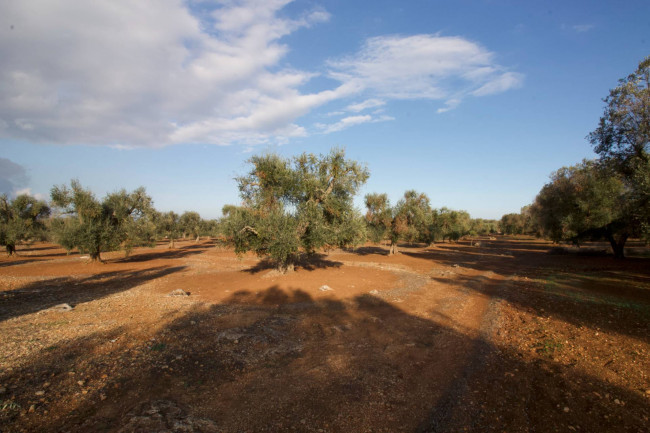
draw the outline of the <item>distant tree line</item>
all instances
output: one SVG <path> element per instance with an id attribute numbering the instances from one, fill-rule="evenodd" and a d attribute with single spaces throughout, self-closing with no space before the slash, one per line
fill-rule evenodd
<path id="1" fill-rule="evenodd" d="M 471 218 L 468 212 L 464 211 L 451 210 L 445 207 L 438 209 L 431 208 L 430 200 L 426 194 L 409 189 L 395 205 L 391 207 L 387 194 L 369 194 L 365 196 L 365 203 L 367 211 L 365 217 L 369 239 L 376 243 L 386 240 L 390 241 L 389 255 L 396 254 L 398 241 L 404 241 L 410 243 L 423 243 L 430 245 L 438 241 L 457 241 L 466 236 L 486 235 L 496 233 L 497 229 L 497 221 Z"/>
<path id="2" fill-rule="evenodd" d="M 168 239 L 170 249 L 179 237 L 197 239 L 201 236 L 212 236 L 218 234 L 218 221 L 203 220 L 197 212 L 186 212 L 180 215 L 173 212 L 162 213 L 155 209 L 151 198 L 142 187 L 130 192 L 123 190 L 108 194 L 100 202 L 90 190 L 86 189 L 76 180 L 72 180 L 69 185 L 54 186 L 51 190 L 51 204 L 27 195 L 20 195 L 11 200 L 5 195 L 0 195 L 0 245 L 5 246 L 8 255 L 16 254 L 16 244 L 47 240 L 56 242 L 69 252 L 75 250 L 88 255 L 92 261 L 101 261 L 101 252 L 123 250 L 127 256 L 136 246 L 153 246 L 157 240 Z"/>
<path id="3" fill-rule="evenodd" d="M 504 215 L 500 222 L 501 229 L 508 234 L 536 234 L 558 242 L 563 241 L 578 244 L 587 240 L 608 240 L 616 258 L 623 258 L 626 241 L 633 236 L 650 241 L 650 57 L 641 61 L 636 71 L 620 81 L 604 100 L 606 106 L 597 128 L 589 134 L 588 138 L 599 158 L 595 160 L 585 160 L 573 166 L 561 168 L 552 174 L 549 182 L 541 189 L 534 202 L 519 214 Z"/>

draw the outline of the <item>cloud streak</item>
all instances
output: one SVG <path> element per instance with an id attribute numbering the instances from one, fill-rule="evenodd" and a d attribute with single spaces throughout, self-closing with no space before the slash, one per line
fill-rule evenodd
<path id="1" fill-rule="evenodd" d="M 469 96 L 484 96 L 503 92 L 521 85 L 524 75 L 510 71 L 496 63 L 494 54 L 477 44 L 460 37 L 447 37 L 427 34 L 410 36 L 382 36 L 368 39 L 359 52 L 353 56 L 329 62 L 331 77 L 364 89 L 380 98 L 397 99 L 428 99 L 445 101 L 446 107 L 438 111 L 443 112 L 458 106 L 463 99 Z"/>
<path id="2" fill-rule="evenodd" d="M 355 116 L 349 116 L 331 124 L 316 124 L 316 127 L 321 130 L 323 134 L 327 134 L 340 131 L 358 125 L 366 123 L 375 123 L 395 120 L 393 117 L 385 115 L 374 117 L 371 115 L 357 115 Z"/>

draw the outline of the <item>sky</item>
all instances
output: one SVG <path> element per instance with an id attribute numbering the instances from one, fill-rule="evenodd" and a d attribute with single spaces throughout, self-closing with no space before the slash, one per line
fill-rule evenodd
<path id="1" fill-rule="evenodd" d="M 48 200 L 51 187 L 77 179 L 99 197 L 118 189 L 144 186 L 160 211 L 197 211 L 205 218 L 219 218 L 223 205 L 240 203 L 235 177 L 247 173 L 250 155 L 272 152 L 288 157 L 304 153 L 326 154 L 334 147 L 345 148 L 347 157 L 365 164 L 372 174 L 354 202 L 361 209 L 365 193 L 387 192 L 393 204 L 410 188 L 428 194 L 432 206 L 466 210 L 475 218 L 497 219 L 532 202 L 553 171 L 595 156 L 586 136 L 595 129 L 605 106 L 602 99 L 650 53 L 650 3 L 646 0 L 607 1 L 433 0 L 207 0 L 134 2 L 130 0 L 1 0 L 0 5 L 0 192 L 13 196 L 24 192 Z"/>

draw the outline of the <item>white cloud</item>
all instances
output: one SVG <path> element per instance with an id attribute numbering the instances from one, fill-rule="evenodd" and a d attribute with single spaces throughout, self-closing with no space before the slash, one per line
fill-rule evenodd
<path id="1" fill-rule="evenodd" d="M 494 54 L 475 43 L 460 37 L 445 37 L 437 35 L 416 35 L 412 36 L 385 36 L 370 38 L 356 55 L 339 60 L 330 61 L 330 76 L 343 82 L 351 83 L 382 98 L 403 99 L 423 99 L 446 100 L 447 107 L 444 111 L 458 105 L 463 98 L 470 95 L 481 96 L 505 91 L 518 86 L 524 77 L 520 74 L 510 72 L 495 62 Z"/>
<path id="2" fill-rule="evenodd" d="M 580 25 L 573 25 L 572 28 L 575 31 L 579 33 L 583 33 L 592 30 L 595 26 L 592 24 L 582 24 Z"/>
<path id="3" fill-rule="evenodd" d="M 356 116 L 349 116 L 342 119 L 335 123 L 331 124 L 318 124 L 315 126 L 322 130 L 322 133 L 327 134 L 340 131 L 344 129 L 357 125 L 365 123 L 374 123 L 394 120 L 394 118 L 390 116 L 386 116 L 374 117 L 370 115 L 358 115 Z"/>
<path id="4" fill-rule="evenodd" d="M 289 48 L 278 41 L 284 36 L 328 19 L 330 14 L 320 9 L 308 11 L 296 19 L 279 18 L 277 12 L 292 0 L 228 0 L 200 4 L 201 9 L 212 8 L 208 13 L 193 12 L 184 0 L 165 0 L 154 4 L 121 0 L 98 2 L 81 2 L 74 0 L 30 0 L 5 2 L 0 19 L 0 118 L 0 137 L 42 142 L 104 144 L 120 147 L 161 146 L 178 142 L 257 143 L 305 133 L 293 121 L 315 107 L 349 92 L 350 85 L 315 94 L 301 94 L 297 89 L 312 77 L 312 73 L 278 68 Z"/>
<path id="5" fill-rule="evenodd" d="M 520 84 L 522 77 L 496 64 L 492 53 L 464 38 L 429 35 L 376 37 L 367 40 L 360 53 L 327 64 L 329 77 L 339 81 L 340 86 L 309 94 L 300 89 L 320 71 L 294 70 L 284 63 L 289 47 L 282 43 L 282 37 L 328 20 L 331 16 L 319 7 L 288 18 L 279 11 L 294 0 L 219 0 L 212 2 L 184 0 L 161 0 L 153 4 L 127 0 L 95 1 L 59 0 L 4 1 L 0 22 L 0 138 L 37 142 L 107 145 L 121 149 L 142 146 L 155 147 L 187 142 L 252 145 L 307 135 L 307 130 L 297 122 L 300 117 L 327 103 L 361 95 L 368 99 L 338 109 L 340 115 L 381 107 L 390 99 L 440 98 L 449 110 L 468 95 L 482 96 L 507 90 Z M 359 116 L 350 116 L 327 127 L 343 128 L 360 123 Z M 383 118 L 375 112 L 372 122 Z"/>
<path id="6" fill-rule="evenodd" d="M 31 188 L 22 188 L 24 189 L 19 189 L 14 192 L 15 196 L 22 195 L 28 195 L 33 197 L 37 200 L 46 200 L 47 197 L 43 194 L 39 193 L 33 193 L 31 192 Z"/>
<path id="7" fill-rule="evenodd" d="M 346 107 L 346 110 L 354 112 L 360 112 L 367 109 L 372 108 L 380 107 L 385 105 L 386 103 L 385 101 L 378 99 L 369 99 L 359 103 L 351 104 Z"/>
<path id="8" fill-rule="evenodd" d="M 446 101 L 445 102 L 445 107 L 440 108 L 436 111 L 438 114 L 446 112 L 454 109 L 460 104 L 461 100 L 459 99 L 453 99 L 453 98 Z"/>

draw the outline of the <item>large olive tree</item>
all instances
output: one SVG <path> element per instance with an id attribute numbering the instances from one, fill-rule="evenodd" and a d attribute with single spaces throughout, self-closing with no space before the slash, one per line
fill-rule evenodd
<path id="1" fill-rule="evenodd" d="M 358 244 L 365 239 L 365 227 L 360 216 L 353 206 L 353 197 L 369 175 L 366 168 L 354 161 L 346 159 L 344 150 L 333 150 L 327 155 L 304 154 L 289 159 L 273 154 L 252 157 L 249 161 L 252 167 L 248 174 L 236 178 L 242 200 L 242 206 L 228 206 L 225 210 L 222 228 L 228 239 L 235 247 L 237 253 L 253 251 L 260 256 L 269 257 L 281 271 L 291 270 L 301 254 L 311 254 L 321 248 L 344 247 Z"/>
<path id="2" fill-rule="evenodd" d="M 643 236 L 650 237 L 650 56 L 641 61 L 634 73 L 619 81 L 619 85 L 610 91 L 609 95 L 604 100 L 606 106 L 598 126 L 588 137 L 594 148 L 601 158 L 601 162 L 620 174 L 625 184 L 625 193 L 627 218 L 632 220 L 638 225 Z"/>

